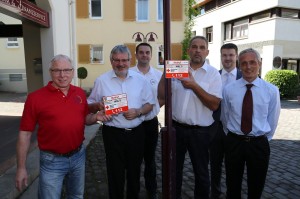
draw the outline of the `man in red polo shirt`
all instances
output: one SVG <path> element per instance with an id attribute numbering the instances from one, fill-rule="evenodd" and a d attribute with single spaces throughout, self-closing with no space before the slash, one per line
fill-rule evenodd
<path id="1" fill-rule="evenodd" d="M 17 162 L 16 187 L 20 192 L 25 184 L 26 187 L 28 177 L 26 167 L 26 158 L 30 143 L 31 136 L 38 124 L 38 132 L 37 136 L 40 153 L 40 170 L 38 194 L 38 198 L 43 199 L 60 199 L 61 191 L 64 178 L 66 177 L 66 186 L 68 198 L 83 198 L 84 192 L 85 164 L 85 148 L 83 145 L 85 124 L 92 124 L 100 120 L 105 121 L 110 120 L 110 116 L 105 116 L 103 112 L 99 112 L 96 114 L 89 114 L 85 92 L 80 88 L 70 84 L 74 75 L 74 70 L 71 60 L 66 55 L 57 55 L 50 62 L 49 70 L 52 80 L 44 87 L 28 95 L 24 108 L 23 115 L 21 120 L 19 137 L 17 144 Z"/>

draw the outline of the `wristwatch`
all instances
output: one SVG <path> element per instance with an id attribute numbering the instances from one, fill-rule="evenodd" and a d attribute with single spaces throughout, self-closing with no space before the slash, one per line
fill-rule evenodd
<path id="1" fill-rule="evenodd" d="M 141 110 L 140 109 L 138 116 L 139 117 L 141 117 L 143 114 Z"/>

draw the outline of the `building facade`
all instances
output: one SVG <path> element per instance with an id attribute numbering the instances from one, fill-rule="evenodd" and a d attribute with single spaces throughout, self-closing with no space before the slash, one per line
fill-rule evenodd
<path id="1" fill-rule="evenodd" d="M 84 67 L 88 70 L 88 74 L 87 78 L 81 81 L 82 88 L 90 91 L 97 76 L 111 69 L 110 61 L 109 57 L 110 51 L 115 45 L 124 44 L 128 46 L 133 56 L 131 66 L 135 65 L 135 46 L 141 42 L 149 42 L 153 48 L 153 56 L 151 64 L 155 67 L 162 69 L 164 57 L 163 10 L 163 0 L 120 0 L 116 1 L 94 0 L 32 0 L 26 1 L 12 0 L 8 1 L 4 0 L 0 0 L 0 21 L 9 25 L 15 23 L 19 23 L 20 27 L 16 28 L 23 33 L 17 37 L 13 36 L 16 32 L 12 31 L 12 36 L 8 35 L 0 35 L 0 41 L 2 45 L 1 56 L 5 57 L 7 61 L 0 59 L 0 75 L 7 69 L 12 72 L 16 72 L 19 75 L 11 75 L 15 78 L 21 76 L 27 79 L 27 91 L 31 92 L 47 84 L 50 79 L 48 69 L 48 65 L 52 57 L 57 54 L 64 54 L 69 56 L 74 62 L 74 67 L 76 72 L 78 67 Z M 171 26 L 171 55 L 172 59 L 181 59 L 182 51 L 182 47 L 181 43 L 184 37 L 184 23 L 185 17 L 184 10 L 185 0 L 170 0 Z M 32 20 L 32 17 L 40 16 L 39 10 L 45 11 L 48 25 L 39 25 L 39 19 Z M 11 38 L 16 38 L 19 43 L 19 52 L 15 49 L 8 49 L 6 43 Z M 21 14 L 27 11 L 34 15 L 29 18 Z M 77 72 L 72 84 L 78 85 Z M 22 63 L 17 63 L 20 70 L 13 64 L 17 60 L 23 60 Z M 8 88 L 6 83 L 2 89 L 0 84 L 0 91 L 6 91 Z M 8 26 L 0 26 L 0 30 L 6 31 Z M 19 92 L 17 89 L 13 89 L 12 92 Z M 11 71 L 15 68 L 19 70 Z M 11 88 L 17 88 L 13 85 Z M 21 52 L 23 48 L 23 55 Z"/>
<path id="2" fill-rule="evenodd" d="M 240 51 L 247 48 L 253 48 L 259 51 L 262 57 L 262 67 L 260 73 L 263 78 L 269 70 L 280 69 L 287 69 L 294 70 L 300 75 L 300 1 L 294 0 L 270 0 L 266 1 L 256 0 L 198 0 L 195 6 L 199 14 L 194 19 L 195 24 L 193 30 L 196 35 L 202 35 L 207 37 L 209 41 L 209 48 L 210 52 L 208 57 L 208 61 L 217 68 L 221 68 L 220 55 L 220 48 L 223 44 L 231 42 L 236 44 Z"/>
<path id="3" fill-rule="evenodd" d="M 0 66 L 0 91 L 11 92 L 18 92 L 22 93 L 27 92 L 27 79 L 26 75 L 25 66 L 24 44 L 22 38 L 14 37 L 7 38 L 0 38 L 0 53 L 1 57 Z M 1 23 L 0 25 L 4 26 L 6 24 L 21 24 L 21 21 L 19 20 L 0 13 L 0 19 Z"/>
<path id="4" fill-rule="evenodd" d="M 149 42 L 153 49 L 152 56 L 151 65 L 157 68 L 163 69 L 164 49 L 163 18 L 163 0 L 121 0 L 117 1 L 91 0 L 76 0 L 76 28 L 77 60 L 78 67 L 85 67 L 88 71 L 88 75 L 86 79 L 82 80 L 82 86 L 86 91 L 93 87 L 94 80 L 101 74 L 111 69 L 110 58 L 109 58 L 111 49 L 116 45 L 120 44 L 124 44 L 128 46 L 132 55 L 131 66 L 136 65 L 135 52 L 135 48 L 138 43 L 143 42 Z M 172 59 L 181 59 L 182 51 L 181 43 L 184 37 L 184 8 L 185 0 L 170 0 L 171 8 L 170 7 L 171 17 L 171 55 Z"/>

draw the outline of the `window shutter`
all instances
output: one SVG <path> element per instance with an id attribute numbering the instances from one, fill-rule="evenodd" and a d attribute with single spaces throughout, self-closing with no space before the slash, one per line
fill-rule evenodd
<path id="1" fill-rule="evenodd" d="M 136 1 L 134 0 L 123 0 L 123 7 L 124 21 L 135 21 L 136 19 L 136 6 L 135 8 Z"/>
<path id="2" fill-rule="evenodd" d="M 88 18 L 89 16 L 89 10 L 88 5 L 89 7 L 89 3 L 88 1 L 90 0 L 77 0 L 76 3 L 76 14 L 77 18 Z"/>
<path id="3" fill-rule="evenodd" d="M 183 1 L 181 0 L 171 0 L 171 21 L 182 21 L 183 9 Z"/>
<path id="4" fill-rule="evenodd" d="M 180 43 L 174 43 L 172 44 L 171 45 L 171 59 L 174 60 L 182 60 L 182 44 Z"/>
<path id="5" fill-rule="evenodd" d="M 85 63 L 90 63 L 90 45 L 86 44 L 79 44 L 78 47 L 78 62 L 80 63 L 87 64 Z"/>
<path id="6" fill-rule="evenodd" d="M 126 45 L 128 47 L 131 53 L 131 58 L 132 56 L 130 66 L 135 66 L 136 64 L 135 52 L 136 44 L 134 43 L 127 43 L 123 45 Z"/>

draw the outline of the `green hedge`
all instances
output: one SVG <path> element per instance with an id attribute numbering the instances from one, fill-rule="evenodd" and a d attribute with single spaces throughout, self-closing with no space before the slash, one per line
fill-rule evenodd
<path id="1" fill-rule="evenodd" d="M 300 93 L 297 93 L 299 89 L 299 79 L 298 75 L 295 71 L 291 70 L 270 70 L 266 75 L 264 79 L 268 82 L 269 82 L 275 85 L 279 88 L 281 98 L 290 98 L 300 94 Z"/>

